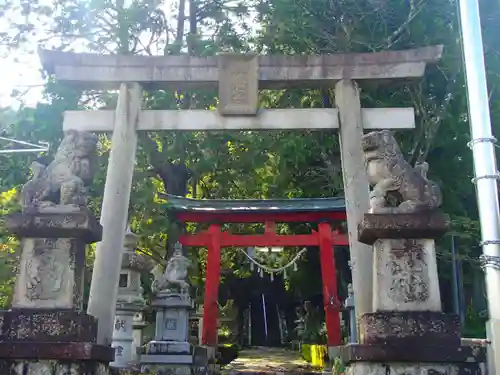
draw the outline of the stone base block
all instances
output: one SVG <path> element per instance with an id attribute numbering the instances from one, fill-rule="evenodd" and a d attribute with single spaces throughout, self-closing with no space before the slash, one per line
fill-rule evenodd
<path id="1" fill-rule="evenodd" d="M 449 229 L 450 225 L 450 220 L 449 216 L 437 211 L 422 212 L 405 214 L 396 214 L 392 213 L 384 214 L 364 214 L 363 220 L 358 225 L 358 240 L 363 243 L 371 245 L 378 239 L 403 239 L 408 238 L 417 239 L 421 238 L 430 239 L 438 238 L 445 234 Z"/>
<path id="2" fill-rule="evenodd" d="M 192 355 L 184 354 L 145 354 L 140 356 L 140 360 L 139 360 L 141 364 L 161 364 L 182 365 L 193 365 L 194 360 Z"/>
<path id="3" fill-rule="evenodd" d="M 461 343 L 460 320 L 458 316 L 439 312 L 421 311 L 423 312 L 384 312 L 368 313 L 361 316 L 359 321 L 360 343 L 368 345 L 394 345 L 398 346 L 403 345 L 428 345 L 428 344 L 452 347 L 459 347 Z"/>
<path id="4" fill-rule="evenodd" d="M 193 366 L 185 365 L 178 365 L 156 364 L 142 364 L 141 367 L 141 374 L 160 375 L 206 375 L 213 372 L 208 371 L 206 367 Z"/>
<path id="5" fill-rule="evenodd" d="M 84 313 L 80 312 L 65 310 L 46 310 L 24 309 L 8 310 L 0 311 L 0 341 L 11 341 L 20 342 L 31 341 L 54 342 L 78 342 L 95 343 L 97 334 L 97 322 L 95 318 Z"/>
<path id="6" fill-rule="evenodd" d="M 62 362 L 51 360 L 41 360 L 25 361 L 27 360 L 10 361 L 0 360 L 0 374 L 5 375 L 29 375 L 60 374 L 83 375 L 111 375 L 110 370 L 106 364 L 92 361 L 78 361 L 80 362 L 66 361 Z"/>
<path id="7" fill-rule="evenodd" d="M 192 307 L 192 301 L 189 295 L 185 294 L 170 292 L 159 292 L 152 301 L 151 304 L 152 307 L 161 307 L 159 308 L 171 307 L 191 309 Z"/>
<path id="8" fill-rule="evenodd" d="M 155 340 L 159 342 L 187 342 L 189 335 L 189 311 L 191 308 L 191 300 L 188 295 L 172 293 L 166 293 L 164 294 L 158 294 L 152 302 L 152 306 L 156 307 L 156 321 Z"/>
<path id="9" fill-rule="evenodd" d="M 92 243 L 100 241 L 102 236 L 102 227 L 92 213 L 86 209 L 82 209 L 74 211 L 68 211 L 62 207 L 55 206 L 50 208 L 40 209 L 33 208 L 31 211 L 11 214 L 6 217 L 6 225 L 10 232 L 22 238 L 76 238 L 86 243 Z"/>
<path id="10" fill-rule="evenodd" d="M 161 341 L 152 341 L 147 344 L 146 350 L 146 354 L 183 354 L 190 355 L 194 353 L 193 346 L 188 342 Z"/>
<path id="11" fill-rule="evenodd" d="M 359 362 L 349 365 L 345 370 L 345 375 L 397 375 L 401 374 L 408 375 L 482 375 L 480 367 L 477 364 L 469 363 L 456 364 L 440 363 L 363 363 Z"/>
<path id="12" fill-rule="evenodd" d="M 8 342 L 0 342 L 0 360 L 5 361 L 27 361 L 34 360 L 71 361 L 91 361 L 107 363 L 114 360 L 114 349 L 110 347 L 88 343 L 80 342 L 28 342 L 30 341 L 20 342 L 10 341 Z"/>
<path id="13" fill-rule="evenodd" d="M 486 354 L 484 349 L 465 346 L 425 345 L 400 344 L 388 345 L 380 344 L 374 345 L 354 344 L 350 344 L 343 347 L 341 351 L 341 358 L 344 364 L 349 364 L 363 362 L 395 363 L 397 362 L 430 363 L 428 362 L 445 364 L 454 363 L 481 363 L 486 361 Z"/>
<path id="14" fill-rule="evenodd" d="M 209 359 L 208 352 L 206 348 L 206 347 L 199 346 L 195 346 L 194 349 L 194 365 L 197 366 L 201 367 L 205 367 L 209 365 Z"/>
<path id="15" fill-rule="evenodd" d="M 140 355 L 139 360 L 141 364 L 153 364 L 161 365 L 159 364 L 172 365 L 194 365 L 194 348 L 190 343 L 186 342 L 158 341 L 151 341 L 146 347 L 145 353 Z"/>

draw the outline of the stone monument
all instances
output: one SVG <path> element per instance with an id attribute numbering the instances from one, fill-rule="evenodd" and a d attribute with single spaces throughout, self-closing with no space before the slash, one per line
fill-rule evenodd
<path id="1" fill-rule="evenodd" d="M 33 177 L 22 189 L 22 212 L 12 214 L 6 217 L 6 224 L 9 230 L 21 239 L 21 257 L 11 310 L 0 312 L 0 373 L 12 375 L 41 374 L 72 374 L 77 375 L 108 374 L 108 362 L 114 359 L 112 347 L 96 345 L 97 320 L 82 312 L 86 245 L 101 240 L 102 229 L 93 215 L 86 207 L 87 203 L 86 186 L 91 183 L 95 170 L 97 139 L 93 134 L 73 130 L 66 133 L 55 155 L 53 162 L 46 166 L 37 163 L 33 167 Z"/>
<path id="2" fill-rule="evenodd" d="M 152 268 L 150 262 L 143 256 L 135 252 L 135 248 L 137 241 L 137 236 L 128 229 L 125 236 L 124 245 L 124 253 L 122 259 L 122 265 L 118 288 L 118 293 L 114 328 L 112 340 L 112 345 L 115 349 L 115 361 L 109 365 L 116 367 L 123 368 L 131 366 L 137 360 L 136 351 L 136 346 L 133 329 L 136 324 L 134 320 L 136 315 L 141 313 L 145 306 L 145 301 L 143 297 L 143 289 L 141 286 L 141 272 L 148 271 Z"/>
<path id="3" fill-rule="evenodd" d="M 151 371 L 155 374 L 190 374 L 195 362 L 195 347 L 188 342 L 189 332 L 189 311 L 193 308 L 189 292 L 189 285 L 186 279 L 188 275 L 188 268 L 191 262 L 182 254 L 182 247 L 180 243 L 176 243 L 173 255 L 168 261 L 164 273 L 158 265 L 152 272 L 154 276 L 151 290 L 155 293 L 155 297 L 151 305 L 156 309 L 156 322 L 155 339 L 146 345 L 145 353 L 141 353 L 139 361 L 143 372 Z"/>
<path id="4" fill-rule="evenodd" d="M 367 178 L 373 188 L 370 194 L 370 212 L 366 213 L 358 229 L 359 241 L 373 246 L 374 269 L 373 274 L 373 312 L 364 314 L 359 318 L 360 344 L 348 344 L 342 350 L 342 358 L 347 367 L 346 371 L 348 375 L 425 374 L 429 375 L 474 374 L 481 374 L 479 363 L 484 361 L 484 350 L 461 345 L 460 322 L 457 316 L 442 313 L 435 249 L 435 239 L 445 234 L 449 226 L 449 218 L 438 210 L 442 199 L 439 186 L 427 178 L 428 164 L 411 167 L 404 159 L 392 132 L 385 130 L 366 134 L 362 137 L 362 149 L 364 153 Z"/>

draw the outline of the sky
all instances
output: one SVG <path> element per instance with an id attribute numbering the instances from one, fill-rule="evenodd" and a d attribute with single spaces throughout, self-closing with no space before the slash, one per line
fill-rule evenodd
<path id="1" fill-rule="evenodd" d="M 40 64 L 36 57 L 24 52 L 15 57 L 11 55 L 7 58 L 2 59 L 0 66 L 0 70 L 2 78 L 2 83 L 0 86 L 0 107 L 12 106 L 17 107 L 20 103 L 10 97 L 12 90 L 18 90 L 23 91 L 28 90 L 24 98 L 24 103 L 28 105 L 35 105 L 40 99 L 44 81 L 41 76 L 40 71 Z"/>
<path id="2" fill-rule="evenodd" d="M 22 102 L 29 106 L 33 106 L 41 100 L 44 81 L 40 73 L 41 65 L 37 55 L 35 52 L 38 46 L 37 40 L 42 39 L 45 34 L 40 27 L 33 41 L 24 48 L 14 53 L 9 52 L 6 56 L 3 50 L 0 49 L 0 75 L 1 79 L 0 90 L 0 107 L 17 107 L 22 103 L 11 97 L 12 90 L 18 90 L 24 93 Z M 8 22 L 5 17 L 0 16 L 0 33 L 8 30 Z M 168 18 L 171 18 L 173 4 L 167 1 L 164 11 Z M 50 5 L 52 0 L 39 0 L 37 4 L 44 5 Z M 40 23 L 35 20 L 30 19 L 36 25 Z M 16 22 L 22 23 L 22 20 L 16 18 Z M 124 3 L 127 5 L 128 0 Z"/>
<path id="3" fill-rule="evenodd" d="M 0 108 L 8 106 L 18 107 L 21 103 L 11 97 L 12 90 L 18 90 L 26 93 L 23 97 L 23 103 L 29 106 L 33 106 L 41 100 L 44 81 L 40 72 L 41 66 L 37 55 L 35 52 L 38 46 L 37 41 L 41 39 L 46 35 L 41 27 L 39 27 L 33 41 L 27 45 L 24 49 L 20 50 L 15 53 L 9 53 L 5 57 L 0 45 Z M 168 20 L 172 20 L 175 16 L 177 12 L 174 1 L 168 0 L 161 6 Z M 0 16 L 0 33 L 4 31 L 8 31 L 8 23 L 5 16 Z M 51 0 L 38 0 L 38 5 L 51 5 Z M 39 21 L 35 19 L 29 19 L 30 22 L 36 25 L 40 25 Z M 14 20 L 19 23 L 24 23 L 22 18 Z M 131 0 L 125 0 L 126 7 Z M 256 29 L 258 24 L 254 24 Z M 251 14 L 250 19 L 254 17 Z M 76 51 L 81 48 L 75 48 Z M 235 0 L 235 4 L 239 3 Z"/>
<path id="4" fill-rule="evenodd" d="M 24 98 L 25 104 L 35 104 L 41 98 L 42 86 L 44 82 L 40 73 L 40 64 L 36 55 L 32 52 L 36 51 L 37 45 L 36 40 L 19 50 L 15 51 L 6 51 L 4 47 L 0 49 L 0 74 L 1 78 L 0 93 L 0 107 L 20 105 L 10 96 L 13 90 L 28 91 Z M 9 21 L 20 23 L 27 20 L 12 16 L 12 12 L 5 12 L 0 19 L 0 32 L 9 32 Z M 38 39 L 44 37 L 41 28 L 34 37 Z M 50 4 L 50 0 L 40 0 L 39 4 Z M 36 20 L 30 18 L 29 21 L 37 24 Z"/>

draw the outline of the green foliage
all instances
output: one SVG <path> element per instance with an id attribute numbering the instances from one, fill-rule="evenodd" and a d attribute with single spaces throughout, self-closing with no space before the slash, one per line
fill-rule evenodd
<path id="1" fill-rule="evenodd" d="M 463 332 L 463 337 L 476 338 L 486 338 L 486 327 L 487 317 L 481 315 L 476 312 L 472 306 L 468 306 L 466 313 L 466 320 L 465 329 Z"/>
<path id="2" fill-rule="evenodd" d="M 6 214 L 18 208 L 17 202 L 15 201 L 16 193 L 16 189 L 11 189 L 11 190 L 0 193 L 0 308 L 7 308 L 11 299 L 15 273 L 15 268 L 18 262 L 18 253 L 19 243 L 16 238 L 7 233 L 5 229 L 4 220 Z"/>

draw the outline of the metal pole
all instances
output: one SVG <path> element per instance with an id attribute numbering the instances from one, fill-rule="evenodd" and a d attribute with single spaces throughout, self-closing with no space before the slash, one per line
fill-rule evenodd
<path id="1" fill-rule="evenodd" d="M 500 278 L 499 259 L 500 253 L 500 226 L 499 203 L 497 191 L 497 171 L 494 144 L 495 140 L 492 135 L 489 108 L 489 100 L 487 88 L 478 0 L 459 0 L 459 12 L 463 42 L 463 54 L 465 70 L 469 109 L 469 120 L 472 139 L 470 145 L 473 153 L 477 199 L 478 203 L 484 261 L 489 315 L 490 320 L 488 327 L 490 338 L 492 343 L 489 358 L 489 373 L 493 374 L 500 371 L 500 365 L 497 370 L 493 361 L 495 351 L 500 353 L 500 330 L 498 326 L 500 321 Z"/>
<path id="2" fill-rule="evenodd" d="M 460 315 L 460 304 L 459 299 L 458 282 L 457 263 L 456 252 L 455 241 L 455 237 L 453 234 L 451 237 L 451 242 L 452 264 L 452 282 L 453 304 L 453 310 L 455 314 Z"/>
<path id="3" fill-rule="evenodd" d="M 465 299 L 464 292 L 463 271 L 463 263 L 461 260 L 457 260 L 457 273 L 458 279 L 457 278 L 458 285 L 459 309 L 459 313 L 461 325 L 463 328 L 465 324 Z"/>
<path id="4" fill-rule="evenodd" d="M 249 306 L 249 315 L 248 328 L 249 332 L 248 337 L 248 345 L 251 346 L 252 346 L 252 305 L 250 301 Z"/>
<path id="5" fill-rule="evenodd" d="M 267 315 L 266 306 L 266 302 L 265 298 L 264 293 L 261 294 L 262 298 L 262 302 L 263 312 L 264 322 L 265 336 L 265 340 L 267 346 L 268 340 L 268 332 Z"/>

